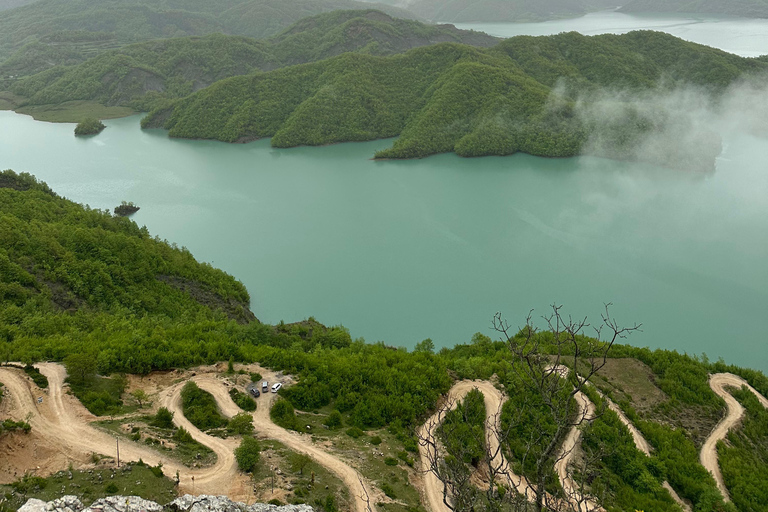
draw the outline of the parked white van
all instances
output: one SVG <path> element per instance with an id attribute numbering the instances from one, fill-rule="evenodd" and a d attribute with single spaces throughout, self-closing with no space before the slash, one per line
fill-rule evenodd
<path id="1" fill-rule="evenodd" d="M 283 383 L 278 383 L 280 382 L 273 384 L 272 388 L 271 389 L 272 393 L 277 393 L 280 388 L 281 390 L 282 384 Z"/>
<path id="2" fill-rule="evenodd" d="M 262 383 L 262 392 L 264 393 L 268 392 L 269 386 L 268 381 L 264 380 Z"/>

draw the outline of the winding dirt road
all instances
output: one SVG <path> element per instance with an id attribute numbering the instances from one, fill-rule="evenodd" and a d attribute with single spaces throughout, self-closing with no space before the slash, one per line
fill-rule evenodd
<path id="1" fill-rule="evenodd" d="M 5 399 L 11 401 L 9 409 L 14 420 L 28 420 L 36 433 L 47 440 L 69 459 L 85 464 L 90 462 L 92 453 L 115 456 L 116 438 L 88 424 L 97 418 L 90 414 L 78 400 L 63 391 L 66 369 L 59 364 L 43 363 L 36 365 L 49 381 L 49 388 L 44 391 L 35 387 L 20 369 L 0 368 L 0 379 L 10 393 Z M 201 431 L 184 417 L 181 407 L 181 392 L 186 380 L 162 390 L 158 397 L 158 404 L 174 413 L 174 423 L 188 431 L 195 440 L 216 452 L 217 462 L 212 466 L 200 469 L 191 469 L 174 460 L 138 443 L 124 439 L 120 440 L 120 458 L 124 461 L 136 461 L 140 459 L 152 465 L 163 464 L 163 471 L 168 477 L 175 478 L 177 470 L 180 476 L 180 490 L 185 493 L 227 495 L 234 499 L 245 499 L 248 495 L 245 486 L 248 480 L 237 468 L 234 451 L 240 442 L 236 439 L 222 439 L 210 436 Z M 374 501 L 378 496 L 356 470 L 338 458 L 315 446 L 309 436 L 287 431 L 271 422 L 269 411 L 277 395 L 266 392 L 253 415 L 253 422 L 257 431 L 268 438 L 277 440 L 293 450 L 307 455 L 339 477 L 349 489 L 356 512 L 367 512 L 366 494 Z M 200 388 L 213 394 L 222 413 L 229 418 L 243 411 L 231 400 L 226 383 L 213 375 L 202 374 L 191 378 Z M 38 396 L 43 396 L 43 404 L 36 403 Z"/>
<path id="2" fill-rule="evenodd" d="M 718 424 L 706 440 L 700 452 L 700 462 L 714 477 L 718 487 L 726 501 L 730 500 L 730 496 L 726 487 L 718 462 L 717 445 L 718 441 L 725 439 L 729 431 L 740 422 L 744 414 L 744 409 L 741 405 L 725 388 L 730 387 L 740 388 L 744 385 L 755 395 L 763 406 L 768 408 L 768 400 L 750 385 L 741 377 L 728 373 L 718 373 L 710 376 L 709 383 L 711 388 L 716 394 L 724 399 L 727 405 L 728 411 L 726 415 Z"/>

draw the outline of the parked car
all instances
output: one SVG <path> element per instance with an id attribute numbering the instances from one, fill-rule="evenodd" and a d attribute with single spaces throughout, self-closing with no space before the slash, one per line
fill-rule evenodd
<path id="1" fill-rule="evenodd" d="M 264 380 L 262 383 L 262 392 L 266 393 L 269 389 L 269 385 L 268 381 Z"/>
<path id="2" fill-rule="evenodd" d="M 277 393 L 282 386 L 282 385 L 283 384 L 278 382 L 273 385 L 271 389 L 272 393 Z"/>
<path id="3" fill-rule="evenodd" d="M 261 393 L 260 392 L 257 388 L 253 387 L 255 388 L 250 389 L 250 391 L 251 395 L 255 398 L 259 397 Z"/>

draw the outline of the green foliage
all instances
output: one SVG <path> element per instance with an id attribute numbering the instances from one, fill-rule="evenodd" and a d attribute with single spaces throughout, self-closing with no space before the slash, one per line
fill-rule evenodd
<path id="1" fill-rule="evenodd" d="M 386 482 L 383 482 L 380 486 L 381 490 L 385 493 L 385 495 L 391 499 L 396 499 L 396 495 L 394 490 L 390 484 Z M 395 458 L 395 460 L 395 466 L 397 463 Z"/>
<path id="2" fill-rule="evenodd" d="M 275 402 L 270 411 L 270 416 L 273 422 L 284 428 L 298 430 L 299 426 L 292 404 L 287 400 L 281 398 Z"/>
<path id="3" fill-rule="evenodd" d="M 312 459 L 308 455 L 301 453 L 291 453 L 290 460 L 292 471 L 297 472 L 302 475 L 305 467 L 310 463 Z"/>
<path id="4" fill-rule="evenodd" d="M 738 510 L 747 510 L 757 512 L 768 512 L 768 489 L 765 484 L 768 479 L 768 411 L 748 389 L 732 390 L 734 396 L 744 407 L 746 411 L 745 417 L 739 428 L 730 431 L 727 438 L 727 443 L 718 443 L 719 464 L 726 484 L 734 504 Z"/>
<path id="5" fill-rule="evenodd" d="M 341 413 L 337 410 L 333 410 L 329 415 L 327 419 L 325 420 L 324 424 L 333 430 L 334 429 L 340 428 L 343 424 Z"/>
<path id="6" fill-rule="evenodd" d="M 483 393 L 475 388 L 466 395 L 463 401 L 458 403 L 455 408 L 447 413 L 443 422 L 437 432 L 448 453 L 455 458 L 476 467 L 485 454 L 485 422 L 486 412 Z M 407 453 L 404 459 L 407 463 Z"/>
<path id="7" fill-rule="evenodd" d="M 28 434 L 31 430 L 30 424 L 24 421 L 15 421 L 11 419 L 4 419 L 0 424 L 0 435 L 7 432 L 21 431 Z"/>
<path id="8" fill-rule="evenodd" d="M 194 382 L 191 381 L 186 383 L 182 389 L 181 395 L 182 401 L 182 409 L 185 417 L 194 425 L 201 430 L 206 430 L 223 427 L 227 426 L 228 422 L 220 413 L 214 397 L 209 393 L 199 388 Z"/>
<path id="9" fill-rule="evenodd" d="M 127 384 L 125 375 L 115 374 L 108 378 L 95 375 L 91 370 L 87 371 L 81 370 L 67 380 L 73 393 L 89 411 L 98 416 L 118 414 L 122 411 L 123 403 L 121 397 Z M 70 361 L 74 358 L 80 359 L 80 354 L 72 354 L 66 359 Z M 80 362 L 95 361 L 95 358 L 86 357 Z"/>
<path id="10" fill-rule="evenodd" d="M 152 425 L 159 428 L 170 429 L 174 428 L 173 418 L 174 414 L 165 407 L 160 407 L 151 422 Z"/>
<path id="11" fill-rule="evenodd" d="M 99 120 L 92 118 L 87 118 L 78 123 L 75 128 L 75 135 L 78 136 L 94 135 L 99 133 L 107 127 Z"/>
<path id="12" fill-rule="evenodd" d="M 238 466 L 242 472 L 253 472 L 257 467 L 260 455 L 260 446 L 257 440 L 253 437 L 245 436 L 242 440 L 238 448 L 236 448 L 234 453 Z"/>
<path id="13" fill-rule="evenodd" d="M 387 457 L 384 459 L 384 463 L 389 466 L 397 466 L 398 464 L 398 459 L 393 457 Z"/>
<path id="14" fill-rule="evenodd" d="M 245 435 L 250 434 L 254 431 L 253 418 L 249 413 L 240 413 L 230 419 L 227 427 L 227 431 L 233 434 L 240 435 Z"/>
<path id="15" fill-rule="evenodd" d="M 251 382 L 256 383 L 262 380 L 262 376 L 260 373 L 256 372 L 254 373 L 250 373 L 249 375 Z"/>
<path id="16" fill-rule="evenodd" d="M 552 36 L 511 38 L 488 50 L 448 42 L 388 57 L 346 54 L 319 62 L 219 81 L 210 87 L 154 111 L 141 122 L 144 127 L 166 127 L 172 137 L 206 138 L 232 142 L 270 136 L 273 147 L 313 145 L 399 136 L 391 148 L 376 153 L 377 158 L 414 158 L 453 150 L 461 156 L 506 155 L 520 151 L 535 155 L 564 157 L 581 154 L 591 136 L 601 143 L 590 145 L 591 152 L 615 158 L 634 158 L 633 149 L 640 139 L 674 121 L 669 114 L 646 113 L 620 102 L 628 113 L 605 123 L 576 113 L 575 101 L 603 88 L 622 88 L 633 92 L 691 84 L 703 86 L 715 93 L 749 74 L 766 73 L 767 65 L 655 32 L 634 32 L 623 35 L 583 36 L 574 32 Z M 710 165 L 720 149 L 719 139 L 702 133 L 686 141 L 682 151 L 698 165 Z M 685 158 L 673 160 L 671 154 L 661 163 L 683 165 Z"/>
<path id="17" fill-rule="evenodd" d="M 380 436 L 373 436 L 371 437 L 370 437 L 369 441 L 372 445 L 377 446 L 381 444 L 382 442 L 382 440 Z"/>
<path id="18" fill-rule="evenodd" d="M 229 394 L 232 399 L 238 407 L 245 411 L 255 411 L 257 407 L 256 402 L 246 393 L 242 392 L 236 388 L 232 388 L 229 392 Z"/>
<path id="19" fill-rule="evenodd" d="M 107 494 L 115 494 L 117 493 L 119 489 L 117 485 L 113 482 L 110 482 L 104 489 Z"/>
<path id="20" fill-rule="evenodd" d="M 184 427 L 180 427 L 175 431 L 173 436 L 173 440 L 181 444 L 190 444 L 195 442 L 195 441 L 191 434 Z"/>
<path id="21" fill-rule="evenodd" d="M 365 435 L 365 434 L 360 428 L 356 427 L 353 426 L 346 430 L 346 435 L 355 439 L 359 438 Z"/>
<path id="22" fill-rule="evenodd" d="M 30 475 L 26 475 L 19 480 L 11 484 L 11 487 L 17 492 L 25 495 L 31 492 L 39 491 L 47 487 L 48 481 L 42 477 Z"/>
<path id="23" fill-rule="evenodd" d="M 48 380 L 46 376 L 41 373 L 38 369 L 33 366 L 28 364 L 24 366 L 24 372 L 32 379 L 36 386 L 45 390 L 48 386 Z"/>

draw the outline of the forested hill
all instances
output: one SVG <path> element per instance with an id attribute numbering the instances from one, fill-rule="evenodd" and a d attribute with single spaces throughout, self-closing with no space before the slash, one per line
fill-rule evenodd
<path id="1" fill-rule="evenodd" d="M 620 35 L 585 36 L 575 33 L 541 37 L 512 37 L 489 50 L 454 44 L 434 45 L 391 57 L 347 54 L 319 62 L 224 80 L 181 100 L 170 107 L 154 111 L 142 122 L 144 127 L 166 127 L 173 137 L 205 138 L 233 142 L 271 136 L 274 147 L 323 144 L 400 136 L 392 147 L 376 155 L 385 158 L 411 158 L 452 151 L 464 156 L 503 155 L 519 151 L 542 156 L 569 156 L 582 153 L 588 141 L 598 141 L 589 152 L 619 158 L 633 158 L 633 144 L 646 133 L 660 130 L 675 118 L 663 112 L 640 112 L 625 104 L 623 114 L 609 119 L 581 117 L 573 104 L 577 97 L 606 88 L 642 91 L 662 86 L 693 85 L 712 90 L 721 89 L 749 73 L 764 73 L 768 66 L 754 59 L 746 59 L 658 32 L 643 31 Z M 647 156 L 664 165 L 712 168 L 720 148 L 718 139 L 694 126 L 680 128 L 691 129 L 692 138 L 666 142 L 686 148 L 670 147 L 658 154 Z M 550 95 L 557 84 L 557 95 Z"/>
<path id="2" fill-rule="evenodd" d="M 616 7 L 623 4 L 626 0 L 412 0 L 406 4 L 409 10 L 427 19 L 438 22 L 529 22 L 580 16 L 589 12 L 597 10 Z"/>
<path id="3" fill-rule="evenodd" d="M 180 320 L 229 318 L 243 322 L 256 320 L 249 308 L 250 297 L 244 286 L 229 275 L 206 264 L 198 263 L 188 251 L 151 237 L 147 231 L 126 218 L 113 216 L 107 212 L 87 208 L 58 196 L 44 184 L 27 175 L 5 171 L 0 174 L 0 300 L 5 334 L 23 316 L 83 312 L 158 317 Z"/>
<path id="4" fill-rule="evenodd" d="M 479 32 L 457 30 L 453 25 L 433 26 L 410 20 L 395 19 L 379 10 L 337 11 L 304 19 L 277 36 L 261 41 L 249 38 L 216 34 L 203 37 L 164 39 L 131 45 L 104 53 L 76 66 L 58 66 L 27 78 L 15 81 L 11 87 L 13 92 L 28 99 L 21 105 L 57 104 L 75 100 L 92 100 L 107 105 L 124 105 L 146 111 L 158 100 L 185 96 L 224 78 L 246 74 L 256 70 L 270 70 L 289 65 L 319 60 L 347 52 L 360 52 L 375 55 L 390 55 L 415 47 L 446 41 L 488 46 L 496 45 L 501 40 Z"/>
<path id="5" fill-rule="evenodd" d="M 109 35 L 113 47 L 151 39 L 211 34 L 217 32 L 259 38 L 271 36 L 305 17 L 340 9 L 367 9 L 375 7 L 400 18 L 414 18 L 411 13 L 393 6 L 366 3 L 353 0 L 224 0 L 213 2 L 193 0 L 41 0 L 29 5 L 5 11 L 0 18 L 0 63 L 12 57 L 14 52 L 22 51 L 15 58 L 35 56 L 40 61 L 46 59 L 55 63 L 63 63 L 61 58 L 85 60 L 103 50 L 104 45 L 85 40 L 88 34 Z"/>
<path id="6" fill-rule="evenodd" d="M 640 0 L 631 0 L 624 5 L 621 10 L 625 12 L 670 12 L 716 14 L 723 14 L 753 18 L 768 18 L 768 0 Z"/>

